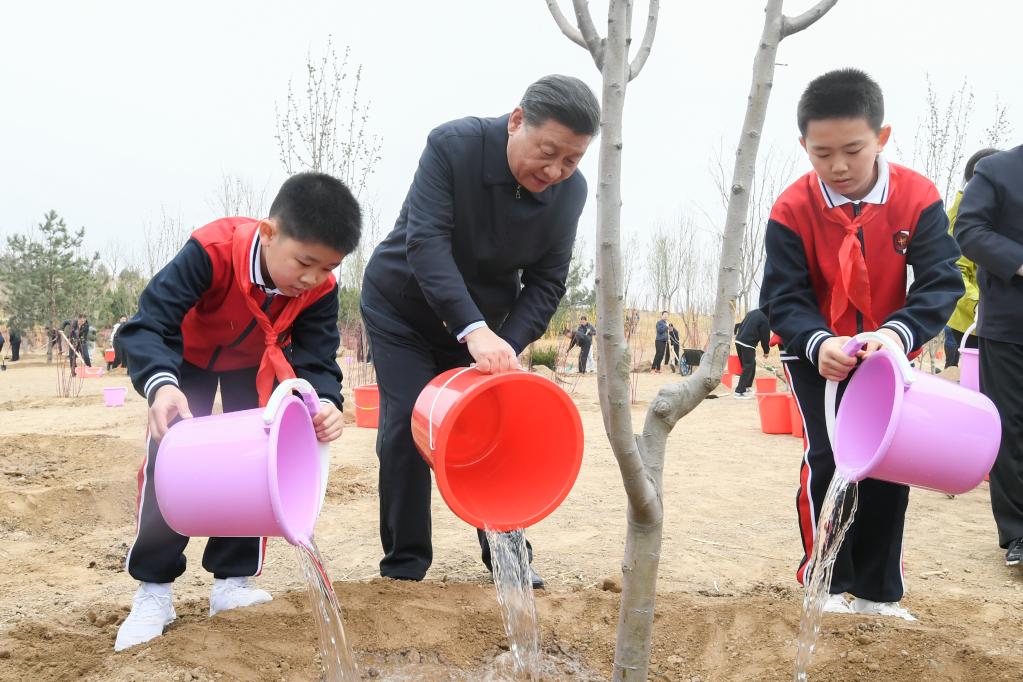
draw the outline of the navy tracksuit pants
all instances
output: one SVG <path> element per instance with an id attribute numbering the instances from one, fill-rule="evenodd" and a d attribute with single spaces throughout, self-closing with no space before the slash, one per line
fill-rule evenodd
<path id="1" fill-rule="evenodd" d="M 163 583 L 171 582 L 184 573 L 186 566 L 184 550 L 190 539 L 173 531 L 164 520 L 156 500 L 154 474 L 159 443 L 149 438 L 147 455 L 138 476 L 139 488 L 137 535 L 126 559 L 126 569 L 133 578 L 141 581 Z M 180 388 L 185 394 L 194 418 L 211 414 L 219 383 L 223 412 L 230 412 L 258 408 L 259 404 L 255 383 L 256 367 L 224 372 L 206 371 L 184 361 L 181 369 Z M 252 576 L 260 574 L 265 554 L 266 538 L 214 538 L 208 540 L 202 560 L 203 567 L 217 578 Z"/>
<path id="2" fill-rule="evenodd" d="M 909 493 L 908 486 L 870 479 L 859 482 L 858 505 L 855 519 L 848 532 L 836 560 L 831 588 L 831 594 L 849 593 L 857 597 L 880 602 L 893 602 L 901 599 L 904 592 L 902 565 L 903 532 Z M 804 554 L 797 571 L 797 580 L 803 585 L 808 562 L 812 555 L 819 512 L 835 471 L 835 463 L 826 428 L 824 398 L 826 381 L 812 364 L 784 353 L 782 358 L 790 384 L 803 416 L 807 445 L 801 465 L 797 501 L 798 523 Z M 838 388 L 840 400 L 847 381 Z"/>

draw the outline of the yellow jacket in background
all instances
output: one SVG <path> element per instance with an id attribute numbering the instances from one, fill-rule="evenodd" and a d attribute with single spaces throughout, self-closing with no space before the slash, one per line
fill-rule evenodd
<path id="1" fill-rule="evenodd" d="M 957 302 L 955 310 L 947 324 L 954 330 L 964 333 L 975 320 L 975 312 L 979 297 L 979 291 L 976 279 L 976 264 L 965 256 L 961 255 L 956 264 L 961 271 L 965 287 L 965 293 Z M 960 189 L 957 193 L 956 198 L 948 213 L 950 223 L 948 232 L 952 234 L 963 193 Z"/>

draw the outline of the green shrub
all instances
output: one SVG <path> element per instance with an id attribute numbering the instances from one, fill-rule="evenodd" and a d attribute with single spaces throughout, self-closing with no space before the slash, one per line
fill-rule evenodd
<path id="1" fill-rule="evenodd" d="M 531 366 L 543 365 L 554 371 L 558 352 L 557 347 L 539 348 L 534 347 L 531 352 Z"/>

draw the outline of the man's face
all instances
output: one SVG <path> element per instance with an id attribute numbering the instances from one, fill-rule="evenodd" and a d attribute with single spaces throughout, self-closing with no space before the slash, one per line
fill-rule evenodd
<path id="1" fill-rule="evenodd" d="M 127 321 L 127 317 L 125 316 L 121 316 L 120 321 L 122 323 L 128 322 Z"/>
<path id="2" fill-rule="evenodd" d="M 332 270 L 338 267 L 345 254 L 339 252 L 328 246 L 315 242 L 307 242 L 289 238 L 281 233 L 273 219 L 261 221 L 259 228 L 260 232 L 262 251 L 267 271 L 275 287 L 282 291 L 285 295 L 294 297 L 323 283 L 330 275 Z"/>
<path id="3" fill-rule="evenodd" d="M 509 167 L 517 182 L 528 191 L 536 193 L 565 180 L 573 174 L 592 140 L 592 136 L 578 134 L 557 121 L 550 119 L 535 127 L 526 123 L 522 109 L 518 106 L 511 114 L 508 124 L 509 139 L 507 149 Z"/>
<path id="4" fill-rule="evenodd" d="M 826 184 L 852 200 L 859 200 L 868 195 L 876 181 L 875 164 L 877 155 L 882 151 L 890 136 L 891 126 L 883 126 L 878 134 L 870 126 L 865 117 L 813 120 L 808 123 L 805 136 L 799 140 L 808 154 L 811 164 L 818 175 Z"/>
<path id="5" fill-rule="evenodd" d="M 662 313 L 661 319 L 667 321 L 669 316 L 668 313 Z"/>

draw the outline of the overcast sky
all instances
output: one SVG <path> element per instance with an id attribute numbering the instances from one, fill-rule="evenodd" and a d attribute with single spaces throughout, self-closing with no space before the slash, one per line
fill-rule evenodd
<path id="1" fill-rule="evenodd" d="M 444 121 L 468 115 L 494 116 L 512 110 L 527 84 L 550 72 L 580 76 L 599 92 L 599 76 L 588 54 L 559 33 L 543 0 L 309 1 L 48 2 L 44 0 L 6 4 L 0 54 L 0 184 L 3 210 L 0 235 L 23 231 L 53 208 L 73 227 L 84 226 L 92 249 L 140 249 L 142 225 L 157 218 L 162 206 L 192 227 L 217 218 L 209 204 L 223 173 L 235 174 L 266 190 L 268 203 L 285 176 L 274 139 L 276 105 L 285 101 L 289 78 L 302 79 L 307 52 L 321 55 L 331 33 L 338 48 L 350 45 L 353 61 L 363 65 L 363 89 L 371 104 L 371 129 L 383 139 L 382 159 L 368 192 L 388 229 L 396 217 L 429 129 Z M 907 154 L 925 109 L 926 73 L 945 98 L 967 78 L 976 98 L 967 155 L 980 145 L 983 128 L 991 123 L 996 97 L 1008 107 L 1016 139 L 1023 138 L 1020 38 L 1023 4 L 1007 1 L 843 0 L 817 24 L 781 44 L 763 146 L 798 155 L 796 174 L 810 167 L 798 146 L 793 109 L 808 80 L 833 67 L 856 66 L 869 71 L 883 86 L 895 140 Z M 708 170 L 721 144 L 730 155 L 743 116 L 753 56 L 762 26 L 764 0 L 662 1 L 657 37 L 644 72 L 630 84 L 626 109 L 623 225 L 642 236 L 686 210 L 717 219 L 719 203 Z M 581 166 L 592 191 L 580 229 L 592 248 L 597 154 L 595 145 Z M 606 2 L 591 2 L 598 28 L 606 31 Z M 809 0 L 787 1 L 787 13 L 796 14 L 814 4 Z"/>

